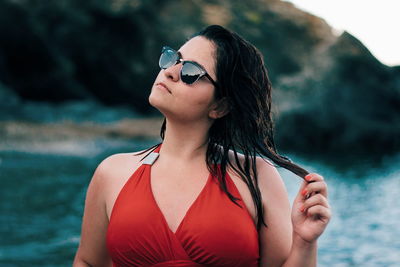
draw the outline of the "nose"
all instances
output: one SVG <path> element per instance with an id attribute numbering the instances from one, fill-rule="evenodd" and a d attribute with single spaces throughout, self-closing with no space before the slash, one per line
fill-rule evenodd
<path id="1" fill-rule="evenodd" d="M 164 70 L 164 75 L 169 79 L 173 80 L 175 82 L 179 81 L 179 73 L 182 66 L 181 63 L 178 63 Z"/>

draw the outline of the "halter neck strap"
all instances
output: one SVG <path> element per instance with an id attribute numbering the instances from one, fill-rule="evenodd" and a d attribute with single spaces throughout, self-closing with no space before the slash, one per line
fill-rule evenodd
<path id="1" fill-rule="evenodd" d="M 148 165 L 152 165 L 157 159 L 159 156 L 159 152 L 162 144 L 159 144 L 156 149 L 147 156 L 145 158 L 142 162 L 142 164 Z"/>

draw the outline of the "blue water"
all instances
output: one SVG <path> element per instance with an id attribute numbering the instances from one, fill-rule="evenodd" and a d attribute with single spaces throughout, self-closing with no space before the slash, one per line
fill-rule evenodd
<path id="1" fill-rule="evenodd" d="M 131 152 L 145 148 L 156 142 L 139 140 L 123 141 L 104 139 L 67 141 L 61 146 L 50 143 L 28 147 L 14 151 L 0 149 L 0 266 L 70 266 L 79 242 L 81 219 L 86 188 L 98 163 L 108 155 L 119 152 Z M 342 171 L 338 168 L 304 160 L 300 158 L 290 157 L 296 162 L 313 171 L 321 173 L 329 185 L 329 197 L 333 213 L 332 219 L 326 231 L 319 241 L 319 266 L 400 266 L 400 209 L 399 205 L 400 187 L 400 177 L 399 158 L 388 159 L 385 165 L 375 168 L 373 164 L 351 168 Z M 279 169 L 286 184 L 291 201 L 297 192 L 300 180 L 288 171 Z"/>
<path id="2" fill-rule="evenodd" d="M 378 167 L 374 167 L 374 163 L 350 168 L 346 167 L 346 171 L 341 172 L 317 163 L 303 162 L 303 166 L 307 167 L 310 171 L 322 173 L 329 187 L 329 199 L 333 214 L 330 222 L 324 234 L 319 238 L 319 266 L 400 266 L 400 230 L 398 226 L 400 222 L 400 208 L 399 204 L 400 190 L 400 167 L 399 163 L 400 157 L 386 160 L 384 164 Z M 288 189 L 292 201 L 298 189 L 299 182 L 294 182 L 295 176 L 285 170 L 280 171 Z M 301 160 L 295 160 L 301 163 Z"/>

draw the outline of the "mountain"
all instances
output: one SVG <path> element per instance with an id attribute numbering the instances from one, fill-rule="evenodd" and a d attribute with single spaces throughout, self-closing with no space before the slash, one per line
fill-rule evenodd
<path id="1" fill-rule="evenodd" d="M 347 32 L 337 36 L 324 20 L 300 10 L 290 3 L 277 0 L 228 1 L 224 0 L 205 1 L 165 0 L 91 0 L 87 1 L 69 0 L 47 1 L 28 0 L 22 1 L 2 0 L 0 6 L 0 105 L 8 107 L 22 105 L 27 100 L 54 103 L 76 100 L 101 103 L 110 106 L 125 105 L 144 115 L 157 113 L 146 103 L 149 91 L 158 71 L 157 61 L 162 45 L 179 47 L 187 37 L 209 24 L 220 24 L 236 31 L 255 45 L 262 51 L 274 89 L 274 113 L 276 121 L 276 138 L 279 149 L 335 156 L 339 155 L 366 156 L 398 152 L 400 147 L 400 67 L 389 67 L 379 62 L 361 42 Z M 8 103 L 8 96 L 13 99 L 12 104 Z"/>

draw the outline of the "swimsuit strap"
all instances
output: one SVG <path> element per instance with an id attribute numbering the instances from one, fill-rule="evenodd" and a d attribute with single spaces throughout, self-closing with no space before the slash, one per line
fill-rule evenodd
<path id="1" fill-rule="evenodd" d="M 155 150 L 145 157 L 146 158 L 142 161 L 142 165 L 151 165 L 156 161 L 159 156 L 159 152 L 162 144 L 160 143 Z"/>

